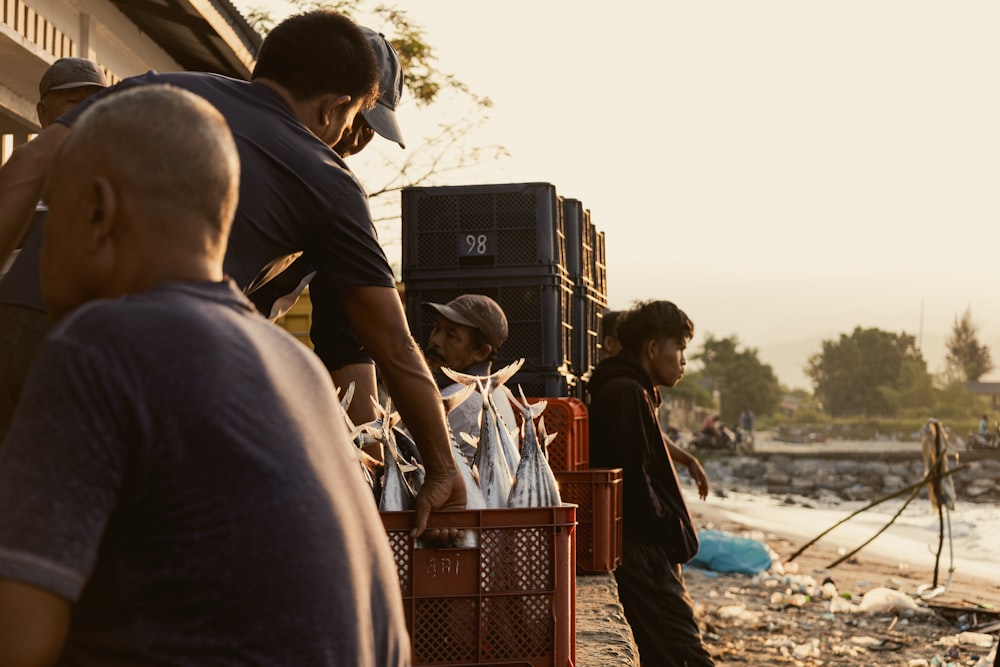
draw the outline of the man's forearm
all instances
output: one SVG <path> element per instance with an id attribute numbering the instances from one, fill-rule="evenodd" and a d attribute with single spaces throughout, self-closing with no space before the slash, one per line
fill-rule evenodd
<path id="1" fill-rule="evenodd" d="M 57 123 L 47 128 L 33 140 L 15 150 L 0 171 L 0 265 L 6 262 L 27 230 L 37 203 L 42 194 L 49 170 L 70 131 L 68 127 Z"/>
<path id="2" fill-rule="evenodd" d="M 451 474 L 457 470 L 451 454 L 445 416 L 440 394 L 422 354 L 409 332 L 405 315 L 397 292 L 390 288 L 359 286 L 341 289 L 341 303 L 357 336 L 380 370 L 382 379 L 396 407 L 419 449 L 429 475 L 439 471 Z"/>
<path id="3" fill-rule="evenodd" d="M 409 351 L 402 351 L 400 355 L 410 359 L 401 363 L 379 364 L 386 388 L 419 449 L 423 462 L 430 473 L 432 468 L 450 471 L 454 469 L 454 460 L 451 454 L 443 406 L 439 391 L 421 353 L 412 340 Z"/>
<path id="4" fill-rule="evenodd" d="M 676 445 L 668 438 L 665 438 L 666 445 L 672 459 L 676 463 L 687 467 L 694 459 L 689 453 Z"/>

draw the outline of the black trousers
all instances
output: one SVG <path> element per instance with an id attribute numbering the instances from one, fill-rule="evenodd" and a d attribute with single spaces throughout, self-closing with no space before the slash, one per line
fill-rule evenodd
<path id="1" fill-rule="evenodd" d="M 658 546 L 626 539 L 623 544 L 622 563 L 615 571 L 620 600 L 636 641 L 641 662 L 644 667 L 712 667 L 714 663 L 703 642 L 700 630 L 694 617 L 693 602 L 685 587 L 681 565 L 669 563 L 664 549 Z"/>

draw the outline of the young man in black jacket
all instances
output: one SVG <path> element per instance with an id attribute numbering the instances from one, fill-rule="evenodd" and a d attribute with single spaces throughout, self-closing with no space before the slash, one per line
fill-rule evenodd
<path id="1" fill-rule="evenodd" d="M 662 434 L 656 413 L 660 399 L 656 386 L 673 386 L 683 377 L 687 341 L 693 336 L 694 325 L 684 312 L 668 301 L 650 301 L 637 304 L 619 321 L 617 332 L 623 351 L 600 362 L 590 381 L 590 465 L 599 468 L 622 467 L 624 500 L 622 565 L 615 570 L 621 603 L 634 634 L 642 663 L 668 667 L 704 667 L 715 665 L 702 640 L 682 574 L 682 564 L 692 560 L 698 549 L 697 533 L 682 494 L 669 444 Z M 699 480 L 699 496 L 707 496 L 707 484 Z"/>

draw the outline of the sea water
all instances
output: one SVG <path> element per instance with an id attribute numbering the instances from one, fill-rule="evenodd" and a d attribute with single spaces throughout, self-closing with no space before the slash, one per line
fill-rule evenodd
<path id="1" fill-rule="evenodd" d="M 1000 505 L 957 502 L 954 510 L 944 512 L 942 520 L 926 498 L 917 498 L 912 501 L 886 531 L 865 547 L 863 551 L 892 561 L 923 567 L 933 567 L 943 525 L 944 537 L 938 569 L 945 577 L 953 563 L 956 572 L 1000 584 Z M 730 492 L 723 498 L 713 494 L 705 501 L 699 500 L 693 486 L 685 484 L 684 492 L 689 508 L 710 520 L 732 521 L 754 529 L 800 539 L 803 545 L 869 503 L 858 501 L 823 503 L 811 498 L 801 500 L 809 505 L 788 504 L 784 495 L 780 498 L 764 495 Z M 893 499 L 866 510 L 848 520 L 823 537 L 820 543 L 850 552 L 869 539 L 890 522 L 905 500 Z"/>

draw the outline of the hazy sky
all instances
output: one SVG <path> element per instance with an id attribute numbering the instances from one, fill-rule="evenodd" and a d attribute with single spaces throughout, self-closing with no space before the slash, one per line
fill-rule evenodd
<path id="1" fill-rule="evenodd" d="M 512 156 L 473 171 L 441 177 L 435 185 L 550 181 L 561 195 L 580 199 L 606 234 L 610 305 L 620 308 L 639 298 L 672 299 L 694 319 L 698 334 L 735 335 L 757 349 L 785 383 L 806 387 L 800 368 L 821 342 L 861 325 L 919 337 L 931 372 L 944 368 L 944 341 L 955 317 L 970 306 L 982 338 L 1000 364 L 999 256 L 1000 183 L 1000 2 L 924 2 L 909 0 L 638 2 L 420 0 L 402 5 L 427 33 L 440 65 L 495 102 L 488 122 L 471 142 L 506 145 Z M 411 106 L 401 108 L 400 119 L 411 146 L 439 120 L 442 111 Z"/>

